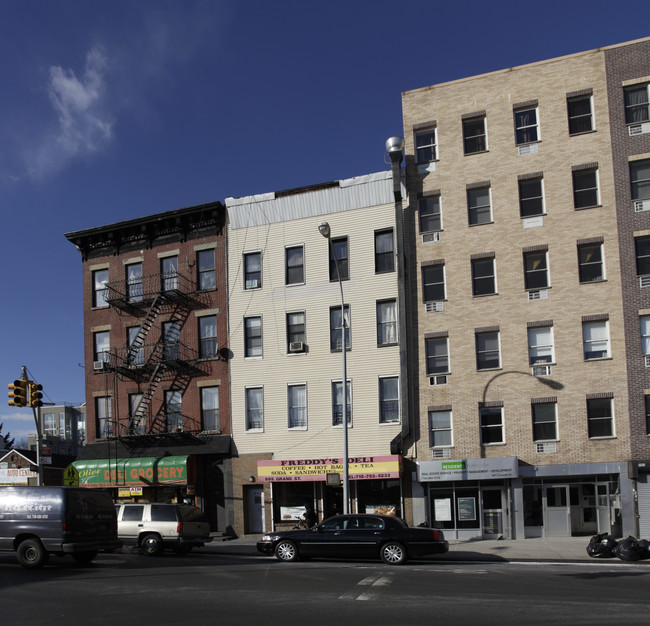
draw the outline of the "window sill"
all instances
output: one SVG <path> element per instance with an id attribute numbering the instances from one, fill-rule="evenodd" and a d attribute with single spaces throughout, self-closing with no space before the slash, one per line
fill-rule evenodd
<path id="1" fill-rule="evenodd" d="M 569 137 L 574 137 L 578 136 L 591 134 L 595 133 L 598 129 L 592 129 L 590 130 L 573 133 L 569 133 Z"/>
<path id="2" fill-rule="evenodd" d="M 486 297 L 495 296 L 499 295 L 498 292 L 491 292 L 493 293 L 479 294 L 473 294 L 472 298 L 482 298 Z"/>
<path id="3" fill-rule="evenodd" d="M 586 285 L 602 283 L 606 283 L 608 279 L 604 278 L 600 278 L 602 279 L 597 279 L 589 281 L 580 281 L 579 285 Z"/>
<path id="4" fill-rule="evenodd" d="M 542 142 L 541 138 L 536 140 L 526 141 L 517 143 L 516 141 L 515 146 L 515 147 L 519 148 L 523 146 L 534 145 L 540 144 Z"/>
<path id="5" fill-rule="evenodd" d="M 377 348 L 385 348 L 399 346 L 399 342 L 395 342 L 393 343 L 377 344 Z"/>
<path id="6" fill-rule="evenodd" d="M 247 360 L 262 360 L 263 358 L 263 356 L 245 356 L 244 359 Z"/>
<path id="7" fill-rule="evenodd" d="M 401 422 L 400 420 L 397 420 L 393 421 L 387 421 L 379 422 L 379 426 L 398 426 L 402 423 Z"/>
<path id="8" fill-rule="evenodd" d="M 469 223 L 468 225 L 470 228 L 483 226 L 486 225 L 494 224 L 494 220 L 489 220 L 491 221 L 482 222 L 473 224 Z"/>
<path id="9" fill-rule="evenodd" d="M 478 154 L 482 154 L 489 153 L 489 149 L 485 149 L 487 150 L 476 151 L 467 153 L 468 152 L 464 152 L 464 156 L 470 156 Z"/>
<path id="10" fill-rule="evenodd" d="M 506 444 L 506 442 L 500 442 L 496 443 L 481 443 L 481 446 L 484 447 L 490 447 L 505 446 Z"/>
<path id="11" fill-rule="evenodd" d="M 600 204 L 586 206 L 582 207 L 575 207 L 574 205 L 574 210 L 576 211 L 589 210 L 589 209 L 602 208 L 602 204 L 598 203 Z"/>
<path id="12" fill-rule="evenodd" d="M 525 216 L 520 214 L 520 219 L 524 220 L 527 219 L 543 217 L 547 216 L 549 214 L 546 212 L 541 212 L 543 213 L 529 215 L 525 215 Z"/>
<path id="13" fill-rule="evenodd" d="M 617 436 L 611 435 L 610 436 L 590 437 L 589 438 L 590 441 L 607 440 L 612 440 L 617 439 Z"/>
<path id="14" fill-rule="evenodd" d="M 593 362 L 606 361 L 613 360 L 613 357 L 609 356 L 606 357 L 602 357 L 586 358 L 585 357 L 584 362 Z"/>
<path id="15" fill-rule="evenodd" d="M 247 434 L 252 433 L 264 433 L 264 430 L 262 429 L 247 429 L 246 432 Z"/>
<path id="16" fill-rule="evenodd" d="M 503 370 L 503 367 L 501 366 L 497 367 L 491 368 L 477 368 L 476 372 L 488 372 L 499 371 Z"/>

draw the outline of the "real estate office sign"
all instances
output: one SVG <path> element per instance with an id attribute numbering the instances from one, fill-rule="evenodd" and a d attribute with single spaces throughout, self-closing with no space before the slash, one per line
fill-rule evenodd
<path id="1" fill-rule="evenodd" d="M 471 459 L 430 461 L 418 462 L 417 467 L 417 477 L 419 482 L 479 480 L 504 479 L 518 477 L 518 462 L 517 457 L 503 457 L 488 459 Z"/>

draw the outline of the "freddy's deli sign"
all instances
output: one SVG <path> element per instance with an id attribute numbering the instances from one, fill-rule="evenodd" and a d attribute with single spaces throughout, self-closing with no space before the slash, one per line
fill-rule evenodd
<path id="1" fill-rule="evenodd" d="M 326 474 L 337 473 L 343 473 L 343 464 L 341 458 L 322 457 L 318 458 L 295 460 L 259 461 L 257 465 L 259 482 L 266 482 L 326 481 Z M 348 472 L 350 480 L 397 478 L 401 475 L 401 457 L 397 455 L 388 455 L 386 456 L 361 456 L 348 458 Z"/>

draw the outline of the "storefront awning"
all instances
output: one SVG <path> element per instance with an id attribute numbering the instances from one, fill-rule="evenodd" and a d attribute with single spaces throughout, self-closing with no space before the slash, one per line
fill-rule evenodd
<path id="1" fill-rule="evenodd" d="M 65 473 L 65 484 L 86 487 L 154 486 L 188 484 L 188 456 L 168 456 L 166 457 L 151 457 L 107 459 L 93 459 L 73 462 L 67 469 Z"/>

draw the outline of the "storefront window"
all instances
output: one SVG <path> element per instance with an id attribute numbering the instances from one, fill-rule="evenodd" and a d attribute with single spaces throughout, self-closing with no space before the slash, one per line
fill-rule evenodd
<path id="1" fill-rule="evenodd" d="M 443 529 L 475 529 L 481 526 L 479 518 L 479 491 L 477 485 L 463 485 L 461 486 L 452 485 L 449 489 L 431 489 L 430 494 L 430 499 L 432 527 Z"/>
<path id="2" fill-rule="evenodd" d="M 401 517 L 400 498 L 400 483 L 399 479 L 391 479 L 387 480 L 364 480 L 356 481 L 357 499 L 358 513 L 376 513 L 394 515 Z"/>
<path id="3" fill-rule="evenodd" d="M 310 482 L 298 482 L 293 484 L 279 483 L 273 483 L 273 516 L 274 522 L 279 523 L 284 522 L 291 523 L 297 521 L 302 513 L 303 514 L 308 506 L 314 507 L 315 498 L 314 487 L 316 483 Z M 322 516 L 319 512 L 318 517 L 319 521 L 322 521 Z"/>

